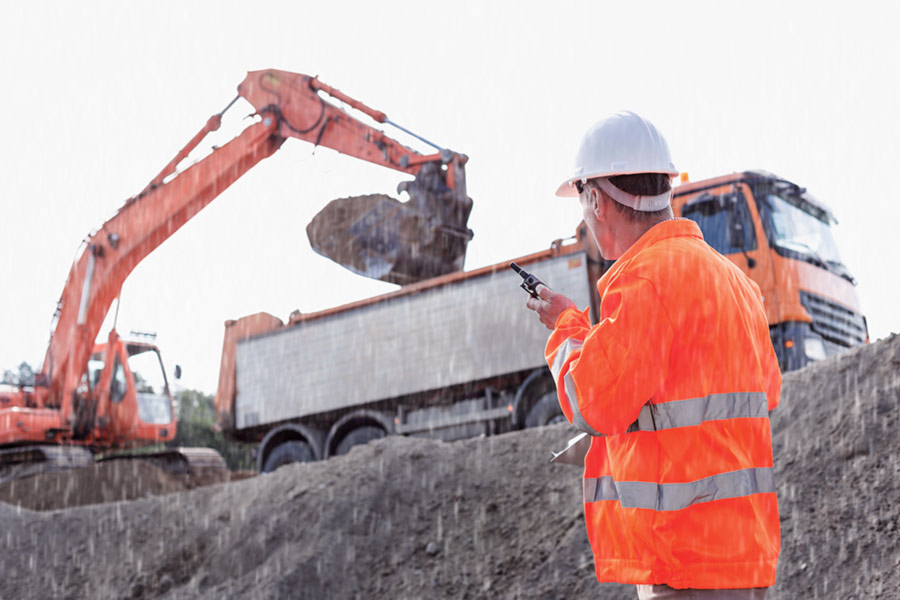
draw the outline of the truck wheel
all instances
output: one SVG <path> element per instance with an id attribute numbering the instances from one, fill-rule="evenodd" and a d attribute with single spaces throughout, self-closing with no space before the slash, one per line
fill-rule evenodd
<path id="1" fill-rule="evenodd" d="M 525 424 L 526 428 L 539 427 L 547 425 L 551 425 L 566 421 L 565 417 L 560 409 L 556 391 L 552 391 L 543 395 L 527 414 Z"/>
<path id="2" fill-rule="evenodd" d="M 291 441 L 279 445 L 273 450 L 267 458 L 263 468 L 263 472 L 271 472 L 286 464 L 297 462 L 308 462 L 313 460 L 313 456 L 311 448 L 304 442 L 300 441 Z"/>
<path id="3" fill-rule="evenodd" d="M 365 425 L 352 430 L 340 441 L 335 450 L 334 455 L 342 455 L 347 453 L 354 446 L 364 444 L 376 439 L 384 438 L 386 432 L 379 427 L 370 425 Z"/>

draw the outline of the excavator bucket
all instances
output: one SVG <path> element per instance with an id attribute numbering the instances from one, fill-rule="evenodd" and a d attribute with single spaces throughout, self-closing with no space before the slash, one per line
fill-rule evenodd
<path id="1" fill-rule="evenodd" d="M 399 191 L 406 191 L 411 198 L 405 203 L 381 193 L 333 200 L 314 217 L 307 227 L 307 234 L 313 250 L 358 274 L 387 282 L 406 285 L 463 269 L 467 245 L 474 233 L 465 226 L 473 203 L 463 192 L 448 189 L 437 176 L 439 171 L 423 168 L 416 180 L 400 184 Z"/>

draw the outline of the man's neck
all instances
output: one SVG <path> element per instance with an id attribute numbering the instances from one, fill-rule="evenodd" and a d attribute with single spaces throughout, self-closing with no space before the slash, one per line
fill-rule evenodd
<path id="1" fill-rule="evenodd" d="M 646 222 L 625 222 L 616 228 L 617 256 L 621 256 L 647 232 L 657 224 L 673 219 L 672 215 Z"/>

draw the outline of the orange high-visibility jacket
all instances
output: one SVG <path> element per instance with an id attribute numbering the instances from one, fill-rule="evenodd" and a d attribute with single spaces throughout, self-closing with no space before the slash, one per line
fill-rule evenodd
<path id="1" fill-rule="evenodd" d="M 758 286 L 707 244 L 695 222 L 679 218 L 655 225 L 624 253 L 598 283 L 601 299 L 600 322 L 592 327 L 586 314 L 570 308 L 559 316 L 545 353 L 555 379 L 561 407 L 568 420 L 594 437 L 585 460 L 583 487 L 587 528 L 598 580 L 640 584 L 667 584 L 676 588 L 740 588 L 769 586 L 775 582 L 780 536 L 768 411 L 779 403 L 781 379 Z"/>

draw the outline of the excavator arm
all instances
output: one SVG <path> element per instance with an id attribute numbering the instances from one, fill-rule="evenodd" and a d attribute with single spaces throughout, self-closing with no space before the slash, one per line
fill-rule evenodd
<path id="1" fill-rule="evenodd" d="M 413 280 L 435 275 L 460 268 L 471 233 L 465 226 L 472 203 L 465 194 L 464 156 L 443 149 L 426 157 L 362 122 L 321 97 L 326 93 L 371 116 L 376 122 L 389 122 L 386 116 L 309 76 L 273 70 L 249 72 L 237 91 L 256 108 L 256 121 L 231 141 L 183 171 L 176 172 L 177 166 L 211 132 L 219 128 L 223 112 L 215 115 L 138 195 L 129 199 L 119 211 L 86 239 L 79 256 L 72 266 L 55 314 L 55 325 L 42 369 L 43 378 L 50 388 L 39 401 L 39 406 L 59 409 L 61 430 L 74 425 L 72 404 L 77 395 L 89 393 L 83 379 L 90 353 L 104 318 L 124 282 L 137 264 L 258 162 L 273 154 L 287 138 L 293 137 L 415 176 L 417 180 L 406 183 L 411 201 L 387 207 L 354 203 L 355 199 L 342 199 L 334 210 L 343 218 L 355 213 L 362 225 L 334 234 L 321 227 L 318 231 L 327 237 L 332 255 L 360 251 L 380 266 L 393 260 L 394 270 L 382 268 L 374 275 L 343 261 L 348 268 L 389 281 Z M 406 247 L 385 258 L 385 242 L 407 242 Z M 419 235 L 409 236 L 409 223 L 419 223 Z M 326 213 L 322 222 L 339 223 Z"/>

